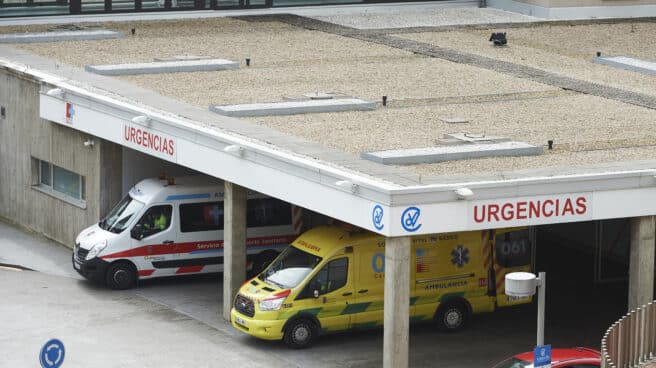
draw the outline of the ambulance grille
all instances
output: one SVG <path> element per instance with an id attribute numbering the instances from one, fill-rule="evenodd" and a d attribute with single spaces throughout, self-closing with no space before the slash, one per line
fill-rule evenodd
<path id="1" fill-rule="evenodd" d="M 234 306 L 237 311 L 249 317 L 253 317 L 254 315 L 254 305 L 253 301 L 239 294 L 238 294 L 235 300 Z"/>
<path id="2" fill-rule="evenodd" d="M 84 249 L 78 246 L 77 248 L 76 257 L 78 261 L 82 262 L 86 261 L 86 257 L 89 251 L 90 250 Z"/>

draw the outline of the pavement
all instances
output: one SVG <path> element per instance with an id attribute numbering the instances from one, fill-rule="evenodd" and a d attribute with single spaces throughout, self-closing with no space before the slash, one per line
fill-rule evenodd
<path id="1" fill-rule="evenodd" d="M 383 331 L 378 329 L 323 336 L 312 349 L 304 350 L 290 350 L 280 342 L 257 340 L 238 331 L 222 318 L 222 285 L 221 274 L 158 279 L 141 282 L 137 288 L 125 291 L 113 291 L 82 279 L 72 271 L 70 264 L 71 249 L 0 221 L 0 288 L 3 301 L 0 305 L 0 353 L 0 367 L 16 367 L 37 366 L 38 353 L 45 342 L 53 337 L 61 340 L 66 348 L 64 367 L 161 367 L 213 367 L 222 366 L 275 367 L 381 367 L 382 361 Z M 431 324 L 412 325 L 410 337 L 410 367 L 435 367 L 438 361 L 441 368 L 489 367 L 507 356 L 532 349 L 535 339 L 535 303 L 472 317 L 471 327 L 457 334 L 437 333 Z M 588 346 L 598 348 L 601 335 L 618 314 L 610 309 L 598 310 L 594 300 L 616 300 L 606 286 L 594 299 L 562 290 L 548 290 L 546 331 L 545 340 L 556 346 Z M 594 309 L 598 318 L 580 316 Z M 566 302 L 556 301 L 556 295 L 561 295 Z M 552 286 L 558 285 L 552 277 Z"/>

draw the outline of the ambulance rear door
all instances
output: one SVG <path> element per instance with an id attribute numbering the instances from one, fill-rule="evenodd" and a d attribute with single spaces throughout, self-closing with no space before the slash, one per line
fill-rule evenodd
<path id="1" fill-rule="evenodd" d="M 511 228 L 509 229 L 500 229 L 493 231 L 494 245 L 494 271 L 496 282 L 496 289 L 497 305 L 501 307 L 520 304 L 530 303 L 532 299 L 531 297 L 518 298 L 505 295 L 505 275 L 512 272 L 531 272 L 532 249 L 529 234 L 529 228 Z"/>

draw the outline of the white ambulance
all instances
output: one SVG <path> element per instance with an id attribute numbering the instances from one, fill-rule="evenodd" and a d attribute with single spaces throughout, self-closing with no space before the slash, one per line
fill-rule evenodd
<path id="1" fill-rule="evenodd" d="M 223 198 L 223 183 L 214 178 L 199 176 L 191 176 L 165 180 L 155 179 L 146 179 L 136 184 L 122 200 L 98 223 L 82 231 L 76 239 L 73 256 L 73 266 L 81 275 L 91 280 L 102 282 L 112 289 L 126 289 L 132 287 L 138 280 L 157 277 L 219 272 L 223 271 L 223 229 L 224 221 Z M 277 255 L 279 251 L 291 243 L 299 234 L 301 226 L 301 208 L 253 191 L 247 194 L 247 252 L 248 268 L 257 273 L 266 267 Z"/>

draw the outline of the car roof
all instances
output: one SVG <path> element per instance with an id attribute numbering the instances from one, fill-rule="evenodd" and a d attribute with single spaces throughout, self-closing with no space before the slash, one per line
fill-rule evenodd
<path id="1" fill-rule="evenodd" d="M 600 352 L 593 349 L 581 347 L 577 347 L 575 348 L 562 348 L 552 349 L 551 352 L 552 357 L 551 359 L 552 363 L 576 359 L 589 358 L 600 358 Z M 515 356 L 516 358 L 527 361 L 533 361 L 533 351 L 529 351 Z"/>

